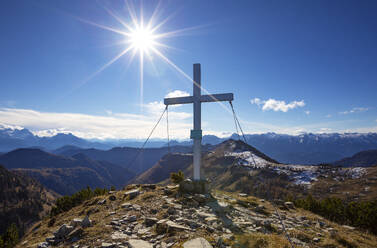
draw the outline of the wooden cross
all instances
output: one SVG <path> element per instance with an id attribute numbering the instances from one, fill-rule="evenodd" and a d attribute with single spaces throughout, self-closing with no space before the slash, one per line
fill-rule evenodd
<path id="1" fill-rule="evenodd" d="M 193 180 L 200 180 L 201 154 L 201 143 L 202 139 L 201 120 L 201 102 L 233 101 L 233 93 L 203 95 L 201 95 L 201 69 L 200 64 L 193 64 L 193 96 L 180 97 L 172 98 L 164 98 L 164 105 L 186 104 L 193 103 L 193 112 L 194 116 L 193 123 L 194 128 L 195 129 L 191 130 L 190 137 L 193 141 Z"/>

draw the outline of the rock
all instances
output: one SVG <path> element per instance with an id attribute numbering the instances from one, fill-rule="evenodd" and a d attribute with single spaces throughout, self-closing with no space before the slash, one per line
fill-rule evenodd
<path id="1" fill-rule="evenodd" d="M 136 215 L 131 215 L 133 216 L 129 216 L 124 219 L 126 222 L 135 222 L 137 219 Z"/>
<path id="2" fill-rule="evenodd" d="M 320 242 L 320 238 L 316 237 L 312 239 L 314 240 L 313 241 L 316 243 Z"/>
<path id="3" fill-rule="evenodd" d="M 53 236 L 54 237 L 48 237 L 47 236 L 46 241 L 48 244 L 53 246 L 58 244 L 61 240 L 58 239 Z"/>
<path id="4" fill-rule="evenodd" d="M 173 215 L 176 214 L 176 209 L 172 207 L 169 207 L 167 211 L 167 212 L 169 215 Z"/>
<path id="5" fill-rule="evenodd" d="M 55 238 L 60 239 L 66 238 L 64 237 L 71 232 L 74 228 L 73 226 L 70 226 L 66 224 L 62 224 L 64 225 L 60 226 L 58 230 L 54 232 L 54 234 Z"/>
<path id="6" fill-rule="evenodd" d="M 50 245 L 46 242 L 41 242 L 43 243 L 39 243 L 37 246 L 37 248 L 48 248 L 49 246 Z"/>
<path id="7" fill-rule="evenodd" d="M 182 225 L 180 225 L 172 221 L 165 219 L 161 220 L 156 223 L 156 230 L 157 234 L 173 233 L 186 230 L 190 230 L 190 229 Z"/>
<path id="8" fill-rule="evenodd" d="M 157 223 L 158 219 L 156 218 L 146 217 L 144 221 L 145 226 L 150 227 Z"/>
<path id="9" fill-rule="evenodd" d="M 196 238 L 185 242 L 183 245 L 184 248 L 213 248 L 213 247 L 206 239 L 199 237 L 201 238 Z"/>
<path id="10" fill-rule="evenodd" d="M 117 232 L 114 232 L 111 236 L 112 239 L 115 240 L 125 240 L 129 238 L 129 236 L 128 235 L 121 232 L 115 231 Z"/>
<path id="11" fill-rule="evenodd" d="M 353 227 L 346 225 L 342 225 L 342 227 L 347 229 L 350 230 L 355 230 L 355 227 Z"/>
<path id="12" fill-rule="evenodd" d="M 135 190 L 131 190 L 124 193 L 125 196 L 130 198 L 128 199 L 131 200 L 138 196 L 140 194 L 140 190 L 138 189 L 133 189 Z"/>
<path id="13" fill-rule="evenodd" d="M 114 195 L 110 195 L 109 198 L 109 200 L 114 201 L 116 200 L 116 196 Z"/>
<path id="14" fill-rule="evenodd" d="M 199 217 L 203 219 L 205 219 L 209 217 L 217 217 L 213 214 L 212 214 L 200 211 L 197 211 L 198 218 Z"/>
<path id="15" fill-rule="evenodd" d="M 206 195 L 200 194 L 195 194 L 193 197 L 194 200 L 201 204 L 204 204 L 207 200 L 208 199 L 204 196 Z"/>
<path id="16" fill-rule="evenodd" d="M 263 212 L 261 211 L 265 210 L 265 207 L 263 205 L 259 205 L 255 207 L 255 211 L 258 212 Z"/>
<path id="17" fill-rule="evenodd" d="M 165 234 L 167 231 L 167 227 L 166 222 L 169 220 L 163 219 L 161 220 L 159 220 L 156 224 L 156 233 L 159 234 Z"/>
<path id="18" fill-rule="evenodd" d="M 70 223 L 70 225 L 74 227 L 79 226 L 81 226 L 83 220 L 79 218 L 74 218 Z"/>
<path id="19" fill-rule="evenodd" d="M 194 181 L 190 180 L 192 179 L 186 179 L 180 183 L 179 186 L 179 191 L 186 193 L 191 193 L 189 194 L 195 193 L 200 194 L 204 194 L 208 193 L 208 183 L 206 180 Z"/>
<path id="20" fill-rule="evenodd" d="M 180 225 L 172 221 L 167 221 L 166 223 L 168 227 L 168 233 L 172 233 L 186 230 L 190 230 L 190 229 L 182 225 Z"/>
<path id="21" fill-rule="evenodd" d="M 242 197 L 247 197 L 247 194 L 243 193 L 239 193 L 239 196 Z"/>
<path id="22" fill-rule="evenodd" d="M 213 216 L 205 218 L 205 222 L 209 224 L 211 224 L 217 221 L 217 217 L 211 217 Z"/>
<path id="23" fill-rule="evenodd" d="M 156 189 L 156 184 L 144 184 L 140 186 L 143 188 L 141 189 L 149 189 L 153 190 Z"/>
<path id="24" fill-rule="evenodd" d="M 102 205 L 106 203 L 106 199 L 101 199 L 103 200 L 98 201 L 98 205 Z"/>
<path id="25" fill-rule="evenodd" d="M 116 245 L 112 243 L 102 242 L 101 247 L 102 248 L 115 248 L 116 246 Z"/>
<path id="26" fill-rule="evenodd" d="M 146 241 L 138 239 L 130 239 L 128 242 L 128 247 L 131 248 L 153 248 L 153 245 L 150 243 Z"/>
<path id="27" fill-rule="evenodd" d="M 88 215 L 87 214 L 83 220 L 82 219 L 81 225 L 83 228 L 90 227 L 91 225 L 91 220 L 90 220 Z"/>
<path id="28" fill-rule="evenodd" d="M 123 208 L 129 210 L 132 208 L 132 204 L 130 203 L 125 203 L 120 206 Z"/>
<path id="29" fill-rule="evenodd" d="M 295 207 L 293 203 L 294 202 L 285 202 L 284 205 L 287 209 L 295 209 Z"/>
<path id="30" fill-rule="evenodd" d="M 81 238 L 83 234 L 83 229 L 80 227 L 78 227 L 76 228 L 70 232 L 67 236 L 68 239 L 72 241 L 75 241 Z"/>

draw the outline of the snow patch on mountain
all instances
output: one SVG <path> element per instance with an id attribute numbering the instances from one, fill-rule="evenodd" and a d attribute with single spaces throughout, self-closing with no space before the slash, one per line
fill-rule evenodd
<path id="1" fill-rule="evenodd" d="M 272 164 L 261 157 L 257 156 L 250 151 L 242 151 L 240 152 L 229 152 L 225 153 L 225 157 L 230 156 L 234 157 L 238 159 L 238 164 L 243 166 L 250 167 L 260 167 L 258 168 L 264 167 L 267 165 Z"/>

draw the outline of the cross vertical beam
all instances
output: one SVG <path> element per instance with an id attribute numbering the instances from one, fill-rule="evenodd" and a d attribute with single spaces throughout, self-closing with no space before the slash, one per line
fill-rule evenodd
<path id="1" fill-rule="evenodd" d="M 233 93 L 217 94 L 201 95 L 201 68 L 200 64 L 194 64 L 193 69 L 193 96 L 178 97 L 170 98 L 164 98 L 164 105 L 188 104 L 193 103 L 193 124 L 194 128 L 191 131 L 190 138 L 193 139 L 193 180 L 201 180 L 201 143 L 202 139 L 201 120 L 201 102 L 212 102 L 229 101 L 233 101 Z"/>
<path id="2" fill-rule="evenodd" d="M 194 116 L 193 120 L 194 132 L 197 135 L 190 135 L 193 140 L 193 180 L 200 180 L 201 157 L 201 143 L 202 139 L 201 120 L 201 99 L 200 101 L 201 95 L 201 68 L 200 64 L 194 64 L 193 69 L 194 80 L 193 85 L 193 98 L 194 96 L 193 109 Z"/>

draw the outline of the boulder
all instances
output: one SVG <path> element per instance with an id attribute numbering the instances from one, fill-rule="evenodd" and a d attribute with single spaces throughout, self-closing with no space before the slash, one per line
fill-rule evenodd
<path id="1" fill-rule="evenodd" d="M 83 220 L 79 218 L 74 218 L 70 223 L 70 225 L 74 227 L 79 226 L 81 226 Z"/>
<path id="2" fill-rule="evenodd" d="M 137 239 L 130 239 L 128 242 L 128 247 L 131 248 L 153 248 L 153 245 L 146 241 Z"/>
<path id="3" fill-rule="evenodd" d="M 109 198 L 110 201 L 115 201 L 116 200 L 116 196 L 114 195 L 110 195 Z"/>
<path id="4" fill-rule="evenodd" d="M 193 182 L 191 179 L 186 179 L 179 184 L 179 188 L 181 192 L 185 192 L 189 193 L 194 191 L 194 187 Z"/>
<path id="5" fill-rule="evenodd" d="M 197 181 L 193 181 L 190 179 L 186 179 L 180 183 L 179 186 L 179 190 L 184 193 L 188 193 L 191 194 L 195 193 L 200 194 L 207 194 L 209 191 L 208 185 L 209 185 L 208 181 L 204 180 Z"/>
<path id="6" fill-rule="evenodd" d="M 284 205 L 287 209 L 295 209 L 295 207 L 293 203 L 294 202 L 285 202 Z"/>
<path id="7" fill-rule="evenodd" d="M 184 248 L 213 248 L 213 246 L 205 239 L 201 237 L 200 238 L 196 238 L 185 242 L 183 245 Z"/>
<path id="8" fill-rule="evenodd" d="M 92 223 L 91 224 L 91 220 L 90 220 L 88 215 L 87 214 L 83 220 L 82 219 L 81 225 L 83 228 L 90 227 Z"/>
<path id="9" fill-rule="evenodd" d="M 102 205 L 106 203 L 106 199 L 103 199 L 99 201 L 98 202 L 97 204 L 99 205 Z"/>
<path id="10" fill-rule="evenodd" d="M 135 190 L 130 190 L 124 193 L 125 197 L 128 197 L 130 201 L 131 200 L 134 199 L 136 197 L 140 194 L 140 190 L 138 189 L 133 189 Z"/>
<path id="11" fill-rule="evenodd" d="M 75 241 L 81 238 L 83 234 L 83 228 L 79 227 L 76 228 L 70 232 L 67 236 L 68 239 L 72 241 Z"/>
<path id="12" fill-rule="evenodd" d="M 64 239 L 66 235 L 67 235 L 75 228 L 72 226 L 70 226 L 66 224 L 62 224 L 64 225 L 60 226 L 58 230 L 54 232 L 54 234 L 55 238 L 60 239 Z"/>

